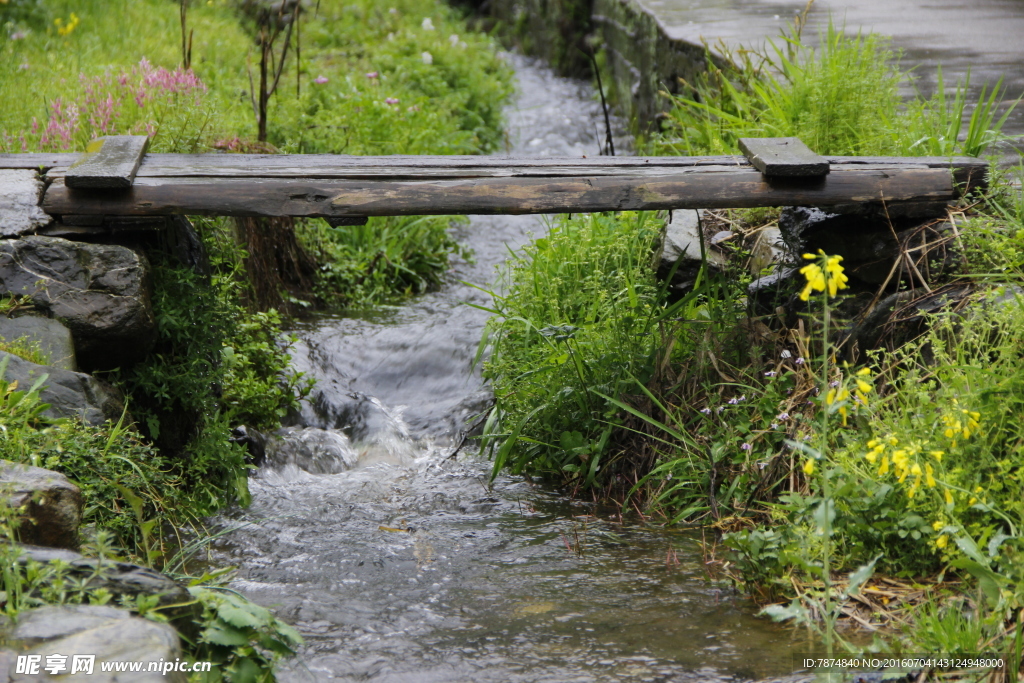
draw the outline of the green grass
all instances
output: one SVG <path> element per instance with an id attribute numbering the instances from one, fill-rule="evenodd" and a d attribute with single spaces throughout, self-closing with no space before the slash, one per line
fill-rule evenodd
<path id="1" fill-rule="evenodd" d="M 800 137 L 812 150 L 825 155 L 902 156 L 912 155 L 980 155 L 996 140 L 1010 110 L 999 116 L 996 108 L 1004 93 L 999 83 L 984 89 L 966 122 L 968 82 L 959 83 L 952 98 L 946 94 L 940 70 L 936 94 L 932 99 L 912 98 L 905 102 L 899 88 L 910 81 L 910 73 L 899 71 L 897 56 L 882 37 L 872 34 L 850 35 L 830 23 L 821 36 L 819 48 L 811 48 L 801 41 L 798 33 L 769 42 L 762 50 L 739 50 L 727 55 L 736 67 L 712 68 L 690 87 L 690 95 L 674 97 L 674 105 L 666 121 L 666 132 L 650 142 L 652 152 L 690 155 L 736 153 L 738 137 Z"/>

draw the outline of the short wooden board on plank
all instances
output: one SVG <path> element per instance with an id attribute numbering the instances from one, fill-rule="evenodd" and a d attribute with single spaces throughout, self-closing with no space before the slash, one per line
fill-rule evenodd
<path id="1" fill-rule="evenodd" d="M 83 156 L 69 168 L 65 175 L 65 182 L 68 187 L 79 189 L 125 189 L 131 187 L 148 145 L 148 136 L 126 136 L 103 136 L 89 144 Z"/>
<path id="2" fill-rule="evenodd" d="M 788 138 L 740 138 L 737 143 L 752 165 L 768 177 L 820 177 L 829 173 L 830 165 L 827 159 L 814 153 L 798 137 Z"/>

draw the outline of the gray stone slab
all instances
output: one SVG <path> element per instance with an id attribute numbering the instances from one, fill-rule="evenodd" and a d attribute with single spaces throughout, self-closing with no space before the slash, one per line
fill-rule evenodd
<path id="1" fill-rule="evenodd" d="M 18 389 L 29 390 L 42 375 L 47 375 L 40 397 L 41 401 L 50 405 L 43 415 L 58 418 L 77 418 L 90 425 L 101 425 L 107 420 L 117 420 L 123 412 L 122 399 L 111 386 L 87 374 L 36 364 L 9 353 L 0 351 L 0 363 L 7 362 L 3 378 L 7 382 L 18 381 Z"/>
<path id="2" fill-rule="evenodd" d="M 72 371 L 77 369 L 75 357 L 74 341 L 70 330 L 58 320 L 36 315 L 26 315 L 14 318 L 0 317 L 0 340 L 10 342 L 20 339 L 37 344 L 40 350 L 48 359 L 47 365 L 54 367 Z"/>
<path id="3" fill-rule="evenodd" d="M 34 170 L 20 169 L 0 169 L 0 237 L 15 237 L 29 233 L 50 223 L 52 219 L 39 206 L 43 186 Z"/>
<path id="4" fill-rule="evenodd" d="M 43 546 L 72 549 L 78 547 L 78 530 L 81 520 L 83 501 L 80 489 L 69 481 L 64 474 L 41 468 L 0 459 L 0 492 L 12 509 L 21 509 L 18 536 L 22 541 Z"/>
<path id="5" fill-rule="evenodd" d="M 28 655 L 42 655 L 39 670 L 30 672 L 19 672 L 10 668 L 7 673 L 9 681 L 59 681 L 80 683 L 123 683 L 130 680 L 134 683 L 186 683 L 186 674 L 179 672 L 148 671 L 150 662 L 173 662 L 183 656 L 178 635 L 171 626 L 132 616 L 129 612 L 106 606 L 84 605 L 43 606 L 22 614 L 10 638 L 16 647 L 28 645 L 32 648 L 22 652 Z M 130 673 L 103 672 L 102 662 L 143 662 L 143 671 Z M 74 655 L 95 656 L 91 671 L 71 672 Z M 45 672 L 46 656 L 58 653 L 67 657 L 59 671 Z"/>

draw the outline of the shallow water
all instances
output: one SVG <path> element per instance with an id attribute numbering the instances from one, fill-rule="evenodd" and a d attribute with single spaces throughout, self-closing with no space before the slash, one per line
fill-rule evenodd
<path id="1" fill-rule="evenodd" d="M 809 648 L 800 635 L 754 616 L 754 606 L 727 584 L 710 577 L 696 537 L 610 521 L 610 517 L 522 479 L 502 476 L 489 486 L 489 464 L 469 454 L 448 458 L 468 420 L 486 406 L 489 396 L 473 363 L 487 313 L 465 304 L 491 305 L 491 296 L 465 282 L 489 288 L 508 253 L 545 228 L 541 218 L 527 217 L 476 217 L 456 232 L 476 253 L 475 263 L 456 263 L 445 288 L 398 308 L 379 309 L 362 315 L 322 317 L 300 326 L 295 364 L 319 378 L 318 390 L 303 411 L 303 421 L 272 448 L 271 461 L 251 482 L 253 505 L 222 516 L 217 523 L 239 527 L 216 544 L 217 561 L 240 567 L 232 586 L 297 626 L 307 640 L 300 656 L 283 666 L 284 681 L 675 681 L 761 678 L 792 673 L 791 653 Z M 521 95 L 509 111 L 511 154 L 558 157 L 598 154 L 600 110 L 587 86 L 554 76 L 534 63 L 515 57 Z"/>

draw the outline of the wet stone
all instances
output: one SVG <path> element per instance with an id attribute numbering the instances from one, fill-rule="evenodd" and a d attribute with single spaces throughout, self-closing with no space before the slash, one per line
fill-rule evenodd
<path id="1" fill-rule="evenodd" d="M 0 351 L 0 363 L 7 363 L 2 379 L 9 383 L 17 381 L 19 389 L 27 391 L 42 377 L 46 375 L 40 394 L 40 401 L 51 405 L 42 414 L 49 417 L 80 419 L 83 423 L 94 426 L 101 425 L 108 420 L 117 420 L 123 412 L 124 404 L 119 392 L 110 385 L 91 375 L 55 367 L 36 364 L 7 352 Z"/>
<path id="2" fill-rule="evenodd" d="M 78 548 L 78 528 L 81 521 L 83 501 L 80 490 L 62 474 L 46 469 L 0 460 L 0 491 L 11 508 L 25 510 L 20 516 L 19 537 L 23 542 L 60 548 Z"/>
<path id="3" fill-rule="evenodd" d="M 144 356 L 155 338 L 156 328 L 150 300 L 149 263 L 143 254 L 123 246 L 81 243 L 53 237 L 31 236 L 20 239 L 0 240 L 0 292 L 22 295 L 33 305 L 65 323 L 74 335 L 78 363 L 90 369 L 108 369 L 125 366 Z"/>
<path id="4" fill-rule="evenodd" d="M 86 683 L 112 683 L 128 680 L 124 673 L 102 672 L 102 663 L 134 661 L 144 662 L 144 671 L 130 674 L 130 680 L 136 683 L 176 682 L 184 683 L 187 679 L 183 672 L 148 671 L 149 662 L 172 662 L 182 657 L 179 637 L 172 627 L 133 616 L 127 611 L 105 606 L 75 605 L 71 606 L 48 606 L 22 613 L 5 640 L 16 648 L 18 654 L 41 656 L 39 671 L 20 672 L 13 666 L 8 668 L 8 680 L 13 682 L 58 680 Z M 96 656 L 91 670 L 71 673 L 76 655 Z M 56 654 L 66 656 L 65 660 L 57 663 L 59 667 L 46 672 L 47 657 Z"/>
<path id="5" fill-rule="evenodd" d="M 76 370 L 74 343 L 70 330 L 58 320 L 36 315 L 23 315 L 15 318 L 0 316 L 0 340 L 10 342 L 23 339 L 30 345 L 35 344 L 47 359 L 50 366 L 66 370 Z"/>

